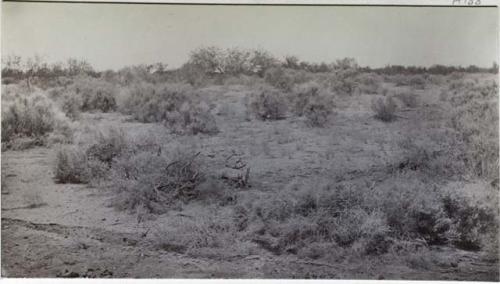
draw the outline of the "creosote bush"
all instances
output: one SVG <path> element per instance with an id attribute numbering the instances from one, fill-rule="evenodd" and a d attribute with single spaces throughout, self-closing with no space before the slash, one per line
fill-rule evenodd
<path id="1" fill-rule="evenodd" d="M 333 95 L 322 89 L 320 85 L 314 82 L 309 82 L 296 86 L 291 97 L 292 109 L 295 114 L 299 116 L 306 116 L 308 125 L 315 127 L 321 127 L 325 125 L 333 111 Z"/>
<path id="2" fill-rule="evenodd" d="M 178 201 L 187 202 L 198 197 L 199 193 L 198 186 L 205 178 L 203 173 L 199 167 L 199 153 L 192 153 L 180 150 L 176 152 L 168 153 L 160 152 L 156 149 L 146 149 L 132 152 L 117 159 L 113 164 L 111 174 L 111 186 L 116 193 L 116 198 L 114 203 L 119 209 L 133 211 L 141 207 L 152 213 L 161 213 L 167 210 Z"/>
<path id="3" fill-rule="evenodd" d="M 258 118 L 262 120 L 276 120 L 285 118 L 286 113 L 288 108 L 287 105 L 287 101 L 285 95 L 278 90 L 270 87 L 265 86 L 261 86 L 257 92 L 250 94 L 246 97 L 247 102 L 246 103 L 247 109 L 252 113 Z"/>
<path id="4" fill-rule="evenodd" d="M 56 181 L 60 183 L 87 183 L 94 185 L 105 180 L 108 176 L 112 164 L 116 158 L 124 154 L 130 147 L 122 130 L 113 128 L 107 129 L 100 129 L 94 132 L 85 140 L 74 145 L 60 148 L 56 153 L 54 171 Z"/>
<path id="5" fill-rule="evenodd" d="M 49 134 L 57 134 L 62 136 L 62 142 L 69 142 L 72 138 L 72 133 L 68 119 L 43 93 L 26 93 L 21 95 L 7 96 L 2 98 L 2 143 L 6 143 L 7 147 L 12 147 L 16 148 L 16 141 L 21 141 L 24 139 L 30 139 L 37 142 L 29 145 L 47 145 Z"/>
<path id="6" fill-rule="evenodd" d="M 180 134 L 214 134 L 218 132 L 216 124 L 215 117 L 211 114 L 208 106 L 191 86 L 182 84 L 166 84 L 156 85 L 143 83 L 135 85 L 125 95 L 121 100 L 120 111 L 133 115 L 134 118 L 142 122 L 158 122 L 162 123 L 173 131 Z"/>
<path id="7" fill-rule="evenodd" d="M 88 171 L 87 162 L 84 151 L 76 146 L 71 147 L 67 146 L 61 148 L 57 150 L 54 165 L 54 177 L 57 183 L 86 183 L 89 179 L 89 175 Z"/>
<path id="8" fill-rule="evenodd" d="M 84 183 L 92 185 L 101 185 L 111 189 L 115 194 L 113 205 L 122 210 L 135 211 L 139 208 L 150 213 L 162 213 L 179 202 L 188 202 L 201 196 L 198 186 L 205 180 L 205 176 L 200 167 L 200 153 L 178 148 L 172 151 L 162 150 L 162 146 L 156 142 L 144 141 L 134 141 L 127 137 L 121 129 L 107 128 L 81 139 L 80 143 L 73 146 L 63 147 L 58 150 L 55 157 L 54 172 L 56 181 L 60 183 Z"/>
<path id="9" fill-rule="evenodd" d="M 397 106 L 392 97 L 386 97 L 385 100 L 382 98 L 373 98 L 371 107 L 373 112 L 375 112 L 375 118 L 385 122 L 389 122 L 395 120 L 396 116 L 395 111 L 396 113 Z"/>
<path id="10" fill-rule="evenodd" d="M 450 244 L 469 249 L 477 249 L 484 246 L 479 235 L 495 231 L 495 208 L 482 205 L 476 205 L 458 194 L 444 193 L 422 182 L 413 174 L 389 179 L 369 191 L 351 185 L 343 184 L 318 186 L 314 184 L 312 189 L 304 185 L 284 190 L 235 211 L 235 221 L 241 230 L 247 230 L 251 239 L 273 253 L 278 254 L 288 253 L 297 254 L 316 243 L 332 243 L 331 249 L 344 248 L 359 250 L 365 254 L 383 254 L 397 248 L 403 243 L 413 242 L 416 244 L 422 242 L 427 245 L 440 244 Z"/>
<path id="11" fill-rule="evenodd" d="M 458 137 L 457 140 L 464 144 L 461 160 L 465 161 L 468 172 L 472 176 L 485 178 L 493 180 L 498 180 L 499 165 L 498 122 L 498 85 L 494 82 L 480 86 L 476 86 L 468 84 L 457 86 L 457 92 L 450 101 L 453 108 L 449 113 L 449 117 L 448 126 L 455 130 Z"/>
<path id="12" fill-rule="evenodd" d="M 288 92 L 292 91 L 292 90 L 295 85 L 304 83 L 311 80 L 311 76 L 306 72 L 302 70 L 296 70 L 288 69 L 281 67 L 272 67 L 267 70 L 264 75 L 264 81 L 268 84 L 284 92 Z"/>
<path id="13" fill-rule="evenodd" d="M 116 110 L 116 89 L 114 85 L 106 81 L 89 77 L 79 77 L 74 80 L 73 84 L 67 87 L 66 90 L 67 94 L 63 98 L 63 105 L 74 104 L 74 106 L 66 106 L 66 109 L 78 109 L 83 112 L 92 111 L 110 112 Z M 78 97 L 78 99 L 72 98 L 73 95 Z"/>
<path id="14" fill-rule="evenodd" d="M 274 67 L 269 69 L 265 72 L 264 77 L 265 82 L 272 86 L 284 91 L 290 91 L 292 87 L 293 84 L 291 76 L 282 68 L 278 67 Z"/>

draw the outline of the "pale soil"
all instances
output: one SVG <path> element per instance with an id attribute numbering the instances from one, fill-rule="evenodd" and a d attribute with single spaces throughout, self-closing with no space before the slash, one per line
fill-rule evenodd
<path id="1" fill-rule="evenodd" d="M 330 261 L 310 261 L 290 255 L 276 255 L 256 245 L 246 255 L 237 252 L 211 256 L 194 256 L 159 250 L 153 246 L 148 230 L 166 220 L 188 216 L 195 218 L 204 214 L 200 204 L 186 205 L 182 212 L 174 211 L 138 222 L 139 215 L 116 210 L 108 204 L 112 197 L 108 191 L 83 185 L 57 184 L 53 181 L 52 161 L 55 148 L 36 148 L 22 151 L 7 151 L 2 153 L 2 167 L 6 178 L 2 192 L 2 277 L 127 277 L 150 278 L 156 277 L 179 278 L 318 278 L 470 280 L 499 281 L 498 256 L 488 252 L 470 252 L 444 247 L 431 248 L 432 266 L 420 266 L 417 261 L 409 261 L 406 256 L 355 257 L 338 259 L 332 256 Z M 360 97 L 361 103 L 348 105 L 336 114 L 330 127 L 323 129 L 309 129 L 301 120 L 294 118 L 273 122 L 247 121 L 240 88 L 207 90 L 219 110 L 224 103 L 228 112 L 217 115 L 217 123 L 222 132 L 215 136 L 176 137 L 178 144 L 195 144 L 214 171 L 223 167 L 224 160 L 232 151 L 239 152 L 251 169 L 252 188 L 237 191 L 238 199 L 247 200 L 256 196 L 264 196 L 301 178 L 334 179 L 372 185 L 382 181 L 387 174 L 384 166 L 397 160 L 398 153 L 392 150 L 399 139 L 406 136 L 408 130 L 414 128 L 413 117 L 430 117 L 439 115 L 441 109 L 431 101 L 423 114 L 413 110 L 403 111 L 405 117 L 389 125 L 375 120 L 368 108 L 369 96 Z M 172 138 L 157 125 L 128 122 L 126 118 L 118 114 L 88 115 L 84 120 L 90 125 L 101 124 L 117 124 L 139 136 L 150 128 L 167 138 Z"/>

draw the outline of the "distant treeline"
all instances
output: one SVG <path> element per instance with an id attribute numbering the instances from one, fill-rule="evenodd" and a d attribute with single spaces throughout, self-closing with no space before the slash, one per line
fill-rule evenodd
<path id="1" fill-rule="evenodd" d="M 235 48 L 223 49 L 211 46 L 199 48 L 191 52 L 188 61 L 181 68 L 167 70 L 167 65 L 162 63 L 126 67 L 116 71 L 111 70 L 97 71 L 86 61 L 72 58 L 63 63 L 57 63 L 49 64 L 43 61 L 41 57 L 37 56 L 23 60 L 20 56 L 9 56 L 2 58 L 2 78 L 7 79 L 29 79 L 33 77 L 46 78 L 64 76 L 73 76 L 81 74 L 96 77 L 125 72 L 132 69 L 151 74 L 170 74 L 174 72 L 200 73 L 214 75 L 218 74 L 237 75 L 242 74 L 263 76 L 266 70 L 273 67 L 293 69 L 316 73 L 335 72 L 339 70 L 355 70 L 359 72 L 372 72 L 380 74 L 392 75 L 401 74 L 405 75 L 420 74 L 435 74 L 446 75 L 457 72 L 472 73 L 498 73 L 498 65 L 495 61 L 490 68 L 479 67 L 472 65 L 467 67 L 436 65 L 429 67 L 390 65 L 382 68 L 360 67 L 354 58 L 339 59 L 331 63 L 313 63 L 301 61 L 295 56 L 287 56 L 281 61 L 264 50 L 247 50 Z"/>

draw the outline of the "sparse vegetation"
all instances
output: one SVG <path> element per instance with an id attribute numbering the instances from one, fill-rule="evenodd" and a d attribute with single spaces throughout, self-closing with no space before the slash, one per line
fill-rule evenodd
<path id="1" fill-rule="evenodd" d="M 9 189 L 4 194 L 8 199 L 22 191 L 25 211 L 59 203 L 46 197 L 59 195 L 70 206 L 76 192 L 68 184 L 84 184 L 95 188 L 98 194 L 86 194 L 86 186 L 76 187 L 82 204 L 89 198 L 96 213 L 109 212 L 100 208 L 104 200 L 122 216 L 93 216 L 85 220 L 102 220 L 107 225 L 128 222 L 137 216 L 137 224 L 122 224 L 115 229 L 133 228 L 134 234 L 118 232 L 106 242 L 118 240 L 129 246 L 141 246 L 137 251 L 157 249 L 175 253 L 167 256 L 229 261 L 235 259 L 240 264 L 264 254 L 272 254 L 275 267 L 287 269 L 283 275 L 301 277 L 332 277 L 332 271 L 350 274 L 342 267 L 355 263 L 378 271 L 396 262 L 409 273 L 426 271 L 437 273 L 435 267 L 462 272 L 474 265 L 463 260 L 466 254 L 486 267 L 498 262 L 498 161 L 498 84 L 494 75 L 482 73 L 474 66 L 465 68 L 438 66 L 427 68 L 395 66 L 373 69 L 358 66 L 355 60 L 349 58 L 330 63 L 307 63 L 291 55 L 280 61 L 264 51 L 204 47 L 192 52 L 187 63 L 177 69 L 168 70 L 166 64 L 141 65 L 100 73 L 76 59 L 60 70 L 47 65 L 43 75 L 41 62 L 33 61 L 31 70 L 16 70 L 17 58 L 13 57 L 4 72 L 2 95 L 2 150 L 6 152 L 7 162 L 2 162 L 2 189 L 8 179 Z M 24 168 L 29 161 L 36 170 L 36 178 L 28 178 Z M 46 155 L 51 157 L 53 175 L 47 176 Z M 36 187 L 38 196 L 23 195 L 32 187 Z M 92 242 L 83 242 L 76 249 L 88 249 Z M 323 273 L 309 275 L 310 265 Z M 86 214 L 79 205 L 71 214 Z M 99 229 L 96 239 L 104 236 L 108 231 Z M 13 152 L 39 145 L 49 147 Z M 276 273 L 263 266 L 265 276 Z M 17 169 L 5 172 L 5 165 Z M 130 239 L 139 234 L 141 239 Z"/>

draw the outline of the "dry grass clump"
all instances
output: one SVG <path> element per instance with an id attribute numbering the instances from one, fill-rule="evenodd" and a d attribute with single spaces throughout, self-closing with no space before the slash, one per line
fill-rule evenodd
<path id="1" fill-rule="evenodd" d="M 214 210 L 210 210 L 202 217 L 198 217 L 195 219 L 190 218 L 174 219 L 168 221 L 153 230 L 152 239 L 155 246 L 163 250 L 187 254 L 191 256 L 200 256 L 212 258 L 221 258 L 248 254 L 250 247 L 248 242 L 239 240 L 234 223 L 223 213 L 218 212 Z"/>
<path id="2" fill-rule="evenodd" d="M 265 86 L 261 86 L 256 92 L 249 94 L 246 98 L 246 106 L 248 111 L 253 114 L 258 118 L 262 120 L 276 120 L 285 118 L 286 113 L 288 109 L 287 102 L 286 98 L 284 94 L 278 90 L 270 87 Z"/>
<path id="3" fill-rule="evenodd" d="M 333 95 L 328 93 L 322 89 L 320 85 L 314 82 L 309 82 L 296 86 L 294 89 L 293 95 L 291 99 L 293 105 L 292 109 L 295 114 L 299 116 L 305 116 L 307 119 L 307 124 L 314 127 L 323 127 L 328 121 L 330 116 L 333 112 Z"/>
<path id="4" fill-rule="evenodd" d="M 120 110 L 125 113 L 132 114 L 135 119 L 142 122 L 160 122 L 176 133 L 185 134 L 196 134 L 200 133 L 207 134 L 214 134 L 218 132 L 215 117 L 211 114 L 208 106 L 199 96 L 191 86 L 182 84 L 163 84 L 159 85 L 147 84 L 139 84 L 134 86 L 125 95 L 121 103 Z"/>
<path id="5" fill-rule="evenodd" d="M 44 145 L 48 143 L 48 138 L 50 134 L 57 134 L 62 137 L 61 142 L 69 142 L 72 138 L 72 133 L 68 119 L 43 93 L 37 92 L 35 93 L 14 94 L 11 96 L 3 95 L 2 100 L 2 143 L 5 143 L 7 148 L 16 148 L 17 142 L 28 145 Z M 27 139 L 34 143 L 23 143 Z"/>
<path id="6" fill-rule="evenodd" d="M 372 101 L 371 109 L 375 114 L 375 118 L 376 118 L 384 122 L 390 122 L 396 119 L 396 112 L 397 106 L 392 97 L 386 97 L 385 99 L 381 98 L 374 98 Z"/>

